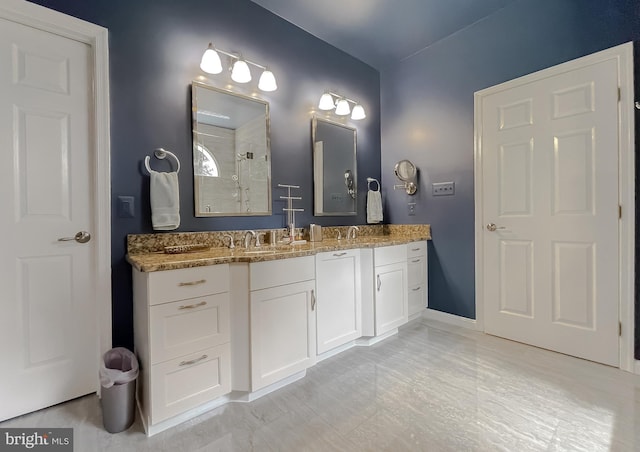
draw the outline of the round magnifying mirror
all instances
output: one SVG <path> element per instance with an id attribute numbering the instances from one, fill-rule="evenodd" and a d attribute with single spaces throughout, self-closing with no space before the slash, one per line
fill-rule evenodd
<path id="1" fill-rule="evenodd" d="M 395 166 L 394 171 L 397 177 L 401 180 L 405 182 L 414 182 L 416 175 L 416 167 L 411 161 L 407 160 L 400 160 Z"/>

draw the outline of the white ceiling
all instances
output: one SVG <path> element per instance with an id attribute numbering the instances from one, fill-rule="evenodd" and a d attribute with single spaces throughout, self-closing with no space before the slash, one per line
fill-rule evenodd
<path id="1" fill-rule="evenodd" d="M 380 70 L 386 66 L 402 60 L 440 40 L 482 19 L 516 0 L 252 0 L 252 1 L 319 38 Z"/>

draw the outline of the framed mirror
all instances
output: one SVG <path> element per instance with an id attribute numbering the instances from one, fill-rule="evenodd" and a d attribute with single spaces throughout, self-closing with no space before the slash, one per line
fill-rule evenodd
<path id="1" fill-rule="evenodd" d="M 356 151 L 357 133 L 355 128 L 323 119 L 315 117 L 312 120 L 312 132 L 314 175 L 314 216 L 348 216 L 357 214 L 357 168 Z"/>
<path id="2" fill-rule="evenodd" d="M 195 217 L 270 215 L 272 210 L 271 193 L 270 134 L 269 104 L 262 100 L 225 91 L 194 81 L 192 85 L 192 110 Z"/>

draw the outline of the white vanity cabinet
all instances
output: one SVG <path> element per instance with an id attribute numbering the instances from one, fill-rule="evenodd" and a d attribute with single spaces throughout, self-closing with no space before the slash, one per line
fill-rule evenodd
<path id="1" fill-rule="evenodd" d="M 313 256 L 301 257 L 249 264 L 250 302 L 250 359 L 251 391 L 256 391 L 302 371 L 315 364 L 316 346 L 315 308 L 316 304 L 315 289 L 315 263 Z"/>
<path id="2" fill-rule="evenodd" d="M 427 274 L 428 265 L 427 256 L 427 241 L 411 242 L 406 245 L 407 249 L 408 288 L 408 314 L 410 319 L 416 318 L 426 309 L 428 297 Z"/>
<path id="3" fill-rule="evenodd" d="M 145 273 L 133 270 L 134 304 L 134 324 L 135 346 L 141 370 L 138 382 L 138 399 L 142 410 L 143 420 L 148 432 L 154 425 L 211 401 L 231 391 L 229 288 L 229 265 L 220 265 Z"/>
<path id="4" fill-rule="evenodd" d="M 362 249 L 363 307 L 363 336 L 381 336 L 394 330 L 408 321 L 408 304 L 407 255 L 406 245 L 396 245 L 376 248 L 372 250 L 368 249 Z"/>
<path id="5" fill-rule="evenodd" d="M 316 316 L 317 338 L 317 351 L 318 355 L 357 339 L 362 336 L 362 307 L 361 288 L 360 249 L 320 253 L 316 255 L 316 281 L 317 293 Z"/>

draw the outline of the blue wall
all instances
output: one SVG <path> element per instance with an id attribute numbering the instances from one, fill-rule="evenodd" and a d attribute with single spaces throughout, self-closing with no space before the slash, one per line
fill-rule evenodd
<path id="1" fill-rule="evenodd" d="M 280 213 L 282 205 L 278 199 L 273 206 L 274 215 L 269 217 L 194 218 L 191 153 L 191 113 L 190 82 L 203 74 L 199 69 L 200 58 L 209 41 L 227 51 L 241 51 L 246 58 L 268 66 L 276 74 L 279 90 L 272 92 L 259 95 L 271 104 L 272 184 L 287 183 L 300 185 L 304 214 L 297 216 L 298 224 L 306 225 L 312 222 L 327 225 L 361 224 L 366 222 L 365 208 L 366 176 L 380 178 L 380 74 L 369 66 L 316 38 L 247 0 L 82 0 L 33 0 L 33 2 L 97 24 L 109 29 L 111 100 L 112 248 L 113 344 L 131 347 L 133 343 L 131 267 L 125 262 L 126 234 L 151 232 L 148 179 L 141 170 L 141 163 L 157 146 L 176 152 L 185 168 L 180 174 L 181 212 L 181 231 L 193 231 L 284 227 L 286 221 Z M 326 88 L 362 102 L 367 112 L 367 119 L 353 123 L 358 128 L 358 169 L 360 193 L 357 217 L 313 217 L 312 188 L 311 113 Z M 115 199 L 121 195 L 135 196 L 136 205 L 135 219 L 117 218 Z M 229 78 L 222 75 L 210 77 L 208 83 L 224 88 Z M 235 86 L 234 91 L 251 94 L 251 88 Z M 274 189 L 274 200 L 280 194 Z"/>
<path id="2" fill-rule="evenodd" d="M 474 271 L 473 100 L 474 92 L 526 74 L 629 41 L 640 38 L 640 2 L 628 0 L 518 0 L 483 20 L 427 48 L 402 62 L 381 71 L 382 125 L 382 163 L 383 187 L 387 187 L 386 197 L 395 201 L 386 203 L 390 222 L 395 223 L 415 222 L 432 224 L 433 239 L 430 244 L 429 279 L 429 305 L 434 309 L 475 319 Z M 416 217 L 407 217 L 407 195 L 387 190 L 394 182 L 393 166 L 399 158 L 409 158 L 420 168 L 420 190 L 414 201 L 418 203 Z M 431 182 L 455 181 L 456 196 L 431 197 Z"/>

